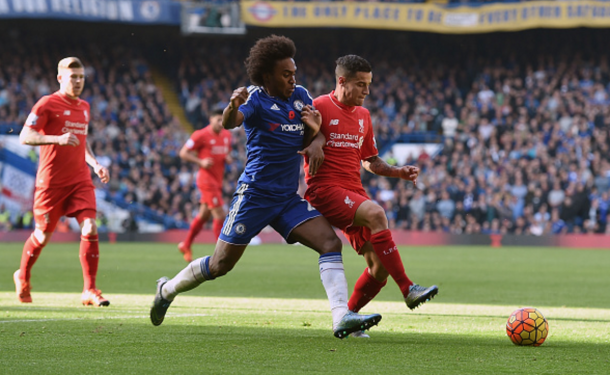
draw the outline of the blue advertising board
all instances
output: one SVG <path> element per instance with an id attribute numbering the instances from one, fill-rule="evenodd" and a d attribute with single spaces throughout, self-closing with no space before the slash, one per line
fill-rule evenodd
<path id="1" fill-rule="evenodd" d="M 0 19 L 36 18 L 41 19 L 62 19 L 82 21 L 102 22 L 106 21 L 111 22 L 158 25 L 180 25 L 181 21 L 180 13 L 182 4 L 173 1 L 151 0 L 0 0 Z"/>

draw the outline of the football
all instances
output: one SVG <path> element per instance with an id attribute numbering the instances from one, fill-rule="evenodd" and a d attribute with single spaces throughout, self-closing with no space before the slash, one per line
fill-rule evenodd
<path id="1" fill-rule="evenodd" d="M 530 307 L 516 309 L 509 317 L 506 326 L 506 332 L 508 336 L 515 345 L 524 346 L 539 346 L 543 344 L 546 339 L 549 332 L 549 326 L 547 321 L 543 315 L 538 309 Z"/>

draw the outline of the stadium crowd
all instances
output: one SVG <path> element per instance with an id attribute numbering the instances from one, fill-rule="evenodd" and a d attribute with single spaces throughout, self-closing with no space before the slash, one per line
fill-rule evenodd
<path id="1" fill-rule="evenodd" d="M 81 97 L 92 105 L 88 140 L 100 163 L 109 169 L 113 177 L 108 185 L 101 184 L 97 178 L 92 179 L 97 188 L 107 192 L 107 197 L 126 207 L 135 202 L 140 202 L 158 214 L 175 216 L 177 220 L 183 219 L 192 199 L 190 189 L 183 188 L 178 181 L 183 176 L 178 173 L 177 152 L 188 136 L 168 108 L 157 86 L 153 83 L 148 63 L 138 50 L 127 46 L 115 45 L 111 48 L 101 48 L 91 44 L 79 44 L 88 47 L 68 48 L 71 52 L 87 62 L 86 71 L 87 82 Z M 58 88 L 56 78 L 58 56 L 62 56 L 56 44 L 53 49 L 45 40 L 32 38 L 27 46 L 23 44 L 19 34 L 8 34 L 2 38 L 3 49 L 0 54 L 0 117 L 4 124 L 17 125 L 23 124 L 31 108 L 38 98 L 53 92 Z M 60 49 L 68 49 L 65 45 Z"/>
<path id="2" fill-rule="evenodd" d="M 610 233 L 610 162 L 608 158 L 610 119 L 610 72 L 606 55 L 588 54 L 599 40 L 592 40 L 582 47 L 548 35 L 537 44 L 522 47 L 520 37 L 505 37 L 500 44 L 492 37 L 462 38 L 458 45 L 429 36 L 420 42 L 400 34 L 391 40 L 380 35 L 369 43 L 343 42 L 330 37 L 324 47 L 314 42 L 316 38 L 297 38 L 297 79 L 314 97 L 328 92 L 334 87 L 334 57 L 355 52 L 369 59 L 373 66 L 373 87 L 364 105 L 370 110 L 380 150 L 407 134 L 432 133 L 443 137 L 440 153 L 412 155 L 406 163 L 418 165 L 422 170 L 416 189 L 409 183 L 379 177 L 363 172 L 363 179 L 370 195 L 386 209 L 391 227 L 432 232 L 541 234 L 582 232 L 591 233 Z M 92 103 L 91 144 L 97 156 L 110 168 L 114 182 L 101 187 L 113 201 L 145 205 L 156 213 L 173 217 L 178 223 L 190 221 L 198 201 L 194 180 L 197 166 L 184 163 L 176 155 L 188 136 L 169 110 L 150 73 L 151 62 L 135 49 L 98 50 L 91 48 L 77 52 L 89 63 L 87 88 L 82 98 Z M 197 128 L 207 125 L 209 111 L 225 105 L 234 87 L 248 84 L 243 63 L 250 40 L 205 39 L 183 39 L 176 43 L 176 60 L 163 63 L 165 73 L 176 82 L 176 90 L 190 122 Z M 53 90 L 55 73 L 49 49 L 41 45 L 36 54 L 13 41 L 14 45 L 0 53 L 0 117 L 4 121 L 22 123 L 36 98 Z M 224 190 L 227 203 L 245 162 L 245 134 L 239 129 L 233 134 L 233 156 L 236 161 L 227 167 Z M 403 49 L 392 48 L 399 43 Z M 387 161 L 398 163 L 390 156 Z"/>

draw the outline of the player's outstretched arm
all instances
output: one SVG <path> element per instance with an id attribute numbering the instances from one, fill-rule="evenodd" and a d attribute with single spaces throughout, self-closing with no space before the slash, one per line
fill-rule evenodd
<path id="1" fill-rule="evenodd" d="M 246 87 L 240 87 L 234 91 L 231 97 L 229 105 L 224 109 L 223 113 L 222 124 L 225 129 L 232 129 L 239 126 L 243 123 L 244 119 L 243 115 L 238 109 L 240 105 L 244 104 L 247 100 L 249 95 Z"/>
<path id="2" fill-rule="evenodd" d="M 105 167 L 98 163 L 96 159 L 90 146 L 88 141 L 86 141 L 85 154 L 85 159 L 88 165 L 90 165 L 94 170 L 94 171 L 103 183 L 108 183 L 110 178 L 109 171 Z"/>
<path id="3" fill-rule="evenodd" d="M 420 171 L 418 167 L 412 166 L 406 166 L 400 167 L 392 166 L 388 164 L 382 159 L 378 156 L 374 156 L 362 162 L 364 168 L 368 171 L 377 175 L 388 177 L 396 178 L 400 178 L 409 181 L 416 182 L 418 176 Z"/>
<path id="4" fill-rule="evenodd" d="M 63 146 L 78 146 L 80 143 L 77 136 L 71 133 L 65 133 L 61 136 L 53 135 L 43 135 L 26 125 L 22 130 L 19 137 L 21 144 L 26 144 L 32 146 L 48 145 L 55 144 Z"/>

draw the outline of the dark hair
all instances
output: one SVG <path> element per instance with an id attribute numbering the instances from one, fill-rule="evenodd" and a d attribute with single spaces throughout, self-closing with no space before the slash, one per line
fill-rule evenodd
<path id="1" fill-rule="evenodd" d="M 358 72 L 372 72 L 372 68 L 369 62 L 365 59 L 359 56 L 355 55 L 348 55 L 340 57 L 336 60 L 337 67 L 336 68 L 336 75 L 345 77 L 347 79 L 353 78 Z"/>
<path id="2" fill-rule="evenodd" d="M 259 39 L 251 49 L 249 55 L 245 61 L 245 64 L 250 81 L 255 85 L 261 86 L 264 84 L 263 79 L 264 74 L 272 73 L 277 61 L 289 58 L 294 58 L 296 51 L 296 46 L 292 40 L 283 36 L 272 35 L 265 38 Z"/>
<path id="3" fill-rule="evenodd" d="M 210 113 L 210 117 L 211 117 L 219 115 L 223 116 L 223 108 L 214 108 Z"/>

